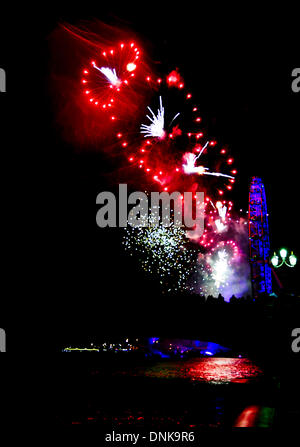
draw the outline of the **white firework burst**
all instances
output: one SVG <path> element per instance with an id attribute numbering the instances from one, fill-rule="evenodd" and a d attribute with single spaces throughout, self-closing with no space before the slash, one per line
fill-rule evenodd
<path id="1" fill-rule="evenodd" d="M 159 97 L 160 103 L 160 107 L 158 110 L 157 115 L 157 117 L 149 106 L 147 107 L 150 112 L 152 116 L 152 117 L 148 115 L 147 116 L 151 123 L 150 125 L 142 124 L 140 127 L 141 133 L 144 134 L 144 137 L 154 137 L 163 138 L 165 134 L 164 125 L 164 108 L 162 104 L 162 100 L 161 96 Z"/>
<path id="2" fill-rule="evenodd" d="M 120 81 L 117 75 L 115 68 L 112 69 L 108 67 L 103 67 L 99 68 L 94 62 L 93 64 L 94 68 L 101 72 L 106 78 L 113 86 L 117 86 L 120 85 Z"/>

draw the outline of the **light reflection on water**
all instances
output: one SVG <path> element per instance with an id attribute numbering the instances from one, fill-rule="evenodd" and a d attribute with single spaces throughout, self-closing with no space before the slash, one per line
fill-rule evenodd
<path id="1" fill-rule="evenodd" d="M 246 383 L 263 375 L 262 370 L 249 359 L 237 358 L 210 358 L 205 358 L 182 361 L 174 361 L 160 362 L 153 366 L 143 369 L 132 370 L 130 374 L 139 376 L 143 375 L 147 377 L 171 379 L 185 379 L 198 382 L 206 382 L 215 384 L 238 383 Z"/>
<path id="2" fill-rule="evenodd" d="M 160 429 L 172 426 L 188 429 L 195 427 L 232 427 L 271 426 L 274 415 L 274 409 L 266 391 L 266 376 L 259 366 L 249 359 L 239 358 L 206 357 L 200 358 L 174 360 L 170 359 L 132 366 L 128 363 L 104 364 L 82 372 L 73 369 L 67 380 L 74 379 L 72 384 L 60 394 L 61 402 L 57 418 L 62 423 L 85 423 L 99 424 L 109 428 L 130 426 L 140 428 L 150 427 Z"/>

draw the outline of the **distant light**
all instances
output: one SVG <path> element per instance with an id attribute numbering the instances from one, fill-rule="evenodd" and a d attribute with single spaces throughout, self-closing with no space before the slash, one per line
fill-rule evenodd
<path id="1" fill-rule="evenodd" d="M 292 251 L 290 257 L 289 255 L 289 260 L 290 264 L 294 267 L 295 266 L 297 262 L 297 258 L 293 253 Z"/>
<path id="2" fill-rule="evenodd" d="M 287 254 L 287 250 L 284 248 L 283 247 L 280 251 L 280 255 L 284 261 L 285 258 L 286 259 Z"/>
<path id="3" fill-rule="evenodd" d="M 278 256 L 275 254 L 274 255 L 271 259 L 271 262 L 274 267 L 278 267 L 277 266 L 279 262 Z"/>

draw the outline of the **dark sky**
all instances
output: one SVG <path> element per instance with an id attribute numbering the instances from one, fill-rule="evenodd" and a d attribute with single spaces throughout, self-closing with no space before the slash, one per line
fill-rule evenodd
<path id="1" fill-rule="evenodd" d="M 236 159 L 239 172 L 238 183 L 233 194 L 238 207 L 247 208 L 248 188 L 251 176 L 261 176 L 265 184 L 270 216 L 271 244 L 274 249 L 284 245 L 300 253 L 297 221 L 299 164 L 297 154 L 300 147 L 299 120 L 300 96 L 291 90 L 291 71 L 300 64 L 296 38 L 295 13 L 291 10 L 273 9 L 266 11 L 244 2 L 238 9 L 227 7 L 220 9 L 217 2 L 208 7 L 207 2 L 183 2 L 181 6 L 160 4 L 115 3 L 113 10 L 103 8 L 103 2 L 85 2 L 79 7 L 53 2 L 44 2 L 41 9 L 27 7 L 16 16 L 15 11 L 8 11 L 1 15 L 1 39 L 0 66 L 6 69 L 8 93 L 0 98 L 1 110 L 5 112 L 1 134 L 7 137 L 2 154 L 5 159 L 8 190 L 13 192 L 13 200 L 8 200 L 9 216 L 18 209 L 18 217 L 8 222 L 8 227 L 12 227 L 16 246 L 9 254 L 10 265 L 30 268 L 19 281 L 23 284 L 29 283 L 32 293 L 32 301 L 21 306 L 32 315 L 38 312 L 40 321 L 47 318 L 67 332 L 69 327 L 87 327 L 89 318 L 102 319 L 106 332 L 111 329 L 101 311 L 104 302 L 109 310 L 111 327 L 115 328 L 113 314 L 121 303 L 127 313 L 132 308 L 135 312 L 155 297 L 161 301 L 155 286 L 136 270 L 137 266 L 122 254 L 119 248 L 119 234 L 111 230 L 102 233 L 95 225 L 95 198 L 105 183 L 97 167 L 101 159 L 100 155 L 76 152 L 63 142 L 54 125 L 48 84 L 49 58 L 48 36 L 60 20 L 75 23 L 79 20 L 95 18 L 114 24 L 124 23 L 139 35 L 152 52 L 151 57 L 171 67 L 178 67 L 206 112 L 208 121 L 213 121 L 218 132 L 228 144 Z"/>

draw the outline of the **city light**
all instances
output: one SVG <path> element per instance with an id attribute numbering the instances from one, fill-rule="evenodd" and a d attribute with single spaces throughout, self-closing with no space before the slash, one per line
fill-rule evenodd
<path id="1" fill-rule="evenodd" d="M 294 267 L 297 263 L 297 258 L 294 254 L 292 250 L 291 252 L 292 253 L 288 256 L 288 252 L 285 248 L 281 248 L 279 252 L 281 259 L 280 261 L 278 256 L 275 251 L 274 254 L 271 259 L 271 264 L 272 262 L 273 267 L 278 268 L 284 265 L 288 266 L 289 267 Z M 287 255 L 288 257 L 289 262 L 287 262 Z"/>
<path id="2" fill-rule="evenodd" d="M 280 255 L 283 260 L 285 260 L 287 255 L 287 250 L 284 248 L 283 247 L 280 251 Z"/>

